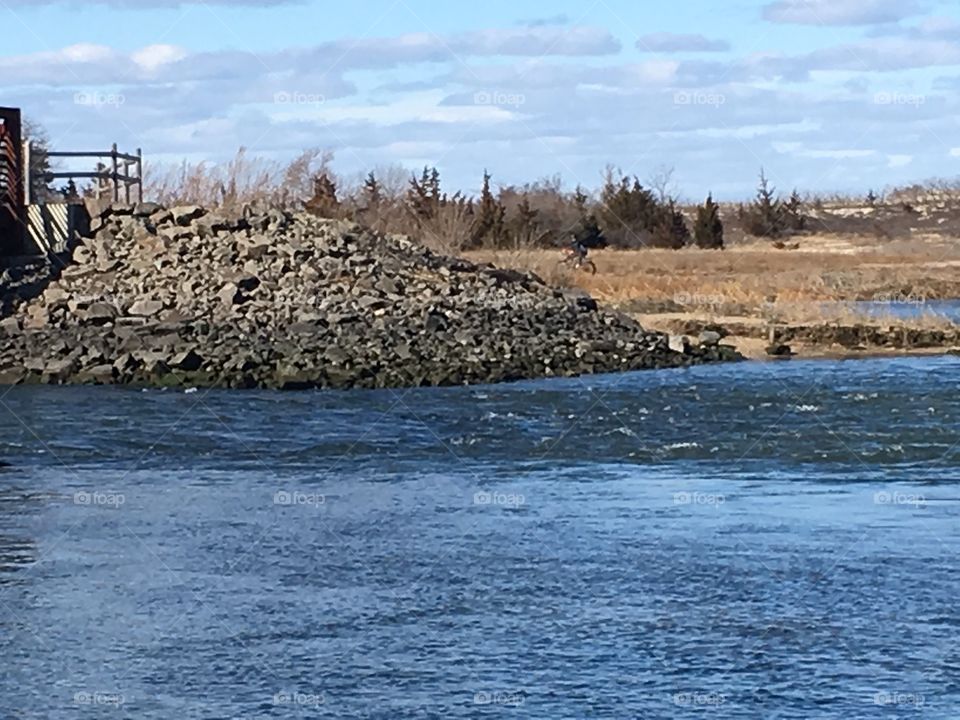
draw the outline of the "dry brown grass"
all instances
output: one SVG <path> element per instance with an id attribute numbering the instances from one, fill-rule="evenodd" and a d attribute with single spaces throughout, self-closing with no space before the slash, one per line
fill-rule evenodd
<path id="1" fill-rule="evenodd" d="M 263 203 L 280 206 L 296 206 L 312 195 L 314 177 L 326 171 L 333 157 L 332 153 L 316 148 L 306 150 L 291 161 L 285 163 L 249 155 L 242 147 L 229 162 L 221 164 L 183 162 L 178 166 L 168 167 L 146 165 L 143 191 L 147 198 L 168 206 L 183 204 L 197 204 L 209 207 L 235 208 L 248 203 Z"/>
<path id="2" fill-rule="evenodd" d="M 702 307 L 747 306 L 756 312 L 769 303 L 782 304 L 853 300 L 908 301 L 960 296 L 960 243 L 940 238 L 918 238 L 878 245 L 836 236 L 816 236 L 800 239 L 801 249 L 793 251 L 776 250 L 766 243 L 743 244 L 720 252 L 690 248 L 677 251 L 650 249 L 630 251 L 603 250 L 590 253 L 599 270 L 596 276 L 576 272 L 569 277 L 571 282 L 609 303 L 624 304 L 633 302 L 672 303 L 693 309 Z M 473 258 L 503 266 L 531 270 L 548 280 L 556 276 L 559 250 L 487 251 L 468 253 Z"/>

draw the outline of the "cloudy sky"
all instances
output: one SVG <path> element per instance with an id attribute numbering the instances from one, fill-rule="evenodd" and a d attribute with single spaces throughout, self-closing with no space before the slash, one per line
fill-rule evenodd
<path id="1" fill-rule="evenodd" d="M 751 193 L 761 165 L 782 189 L 859 191 L 960 173 L 960 5 L 934 0 L 686 0 L 652 3 L 623 0 L 437 2 L 433 0 L 355 0 L 351 3 L 310 0 L 0 0 L 0 105 L 18 106 L 47 129 L 58 149 L 100 149 L 117 140 L 124 148 L 141 147 L 152 162 L 228 158 L 241 145 L 260 155 L 283 159 L 308 146 L 333 149 L 336 169 L 348 175 L 377 165 L 438 166 L 448 183 L 473 191 L 486 167 L 502 185 L 560 174 L 568 185 L 596 186 L 607 163 L 648 179 L 658 167 L 673 166 L 684 195 L 735 198 Z"/>

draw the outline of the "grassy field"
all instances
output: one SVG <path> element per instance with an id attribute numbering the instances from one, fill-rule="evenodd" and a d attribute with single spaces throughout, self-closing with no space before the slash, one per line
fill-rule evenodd
<path id="1" fill-rule="evenodd" d="M 777 249 L 768 241 L 746 242 L 719 252 L 689 248 L 680 250 L 596 251 L 590 254 L 598 269 L 596 276 L 559 267 L 560 250 L 507 251 L 467 253 L 472 260 L 533 271 L 551 283 L 584 289 L 603 302 L 636 316 L 645 326 L 673 333 L 694 321 L 736 327 L 745 335 L 731 340 L 750 355 L 761 356 L 770 327 L 814 328 L 840 325 L 850 327 L 869 326 L 939 330 L 951 335 L 955 328 L 941 316 L 922 315 L 906 320 L 895 318 L 896 304 L 918 305 L 928 300 L 960 298 L 960 242 L 943 236 L 927 235 L 879 243 L 874 239 L 834 235 L 809 235 L 789 241 L 800 246 L 793 250 Z M 867 315 L 843 303 L 850 301 L 869 301 L 889 304 L 891 312 Z M 806 350 L 809 355 L 845 354 L 842 348 L 815 347 L 815 340 Z"/>
<path id="2" fill-rule="evenodd" d="M 558 267 L 560 250 L 487 251 L 468 253 L 470 258 L 502 266 L 532 270 L 553 283 L 583 288 L 608 304 L 671 303 L 691 309 L 709 306 L 721 311 L 727 308 L 758 310 L 769 303 L 798 303 L 856 300 L 899 301 L 960 297 L 960 242 L 933 235 L 885 243 L 822 235 L 797 238 L 797 250 L 777 250 L 767 241 L 750 242 L 719 251 L 690 248 L 679 250 L 594 251 L 590 254 L 599 271 L 595 276 Z"/>

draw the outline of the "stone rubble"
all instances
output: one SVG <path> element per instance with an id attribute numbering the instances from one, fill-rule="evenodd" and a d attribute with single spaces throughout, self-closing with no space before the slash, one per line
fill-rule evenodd
<path id="1" fill-rule="evenodd" d="M 320 219 L 305 213 L 247 208 L 233 217 L 194 206 L 166 208 L 145 202 L 134 206 L 113 205 L 92 220 L 91 236 L 74 249 L 72 261 L 38 298 L 23 303 L 0 324 L 0 382 L 83 383 L 297 389 L 453 385 L 681 366 L 739 358 L 735 349 L 712 342 L 671 351 L 668 336 L 646 331 L 625 315 L 600 309 L 591 297 L 549 287 L 534 275 L 437 255 L 406 237 L 381 235 L 346 222 Z"/>

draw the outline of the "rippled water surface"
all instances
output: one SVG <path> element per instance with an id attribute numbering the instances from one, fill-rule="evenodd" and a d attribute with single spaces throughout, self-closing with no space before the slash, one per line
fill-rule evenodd
<path id="1" fill-rule="evenodd" d="M 478 718 L 791 718 L 956 717 L 960 703 L 957 553 L 960 548 L 960 359 L 904 360 L 741 365 L 460 389 L 338 393 L 168 392 L 96 388 L 16 388 L 0 390 L 0 451 L 8 466 L 0 474 L 0 718 Z"/>

